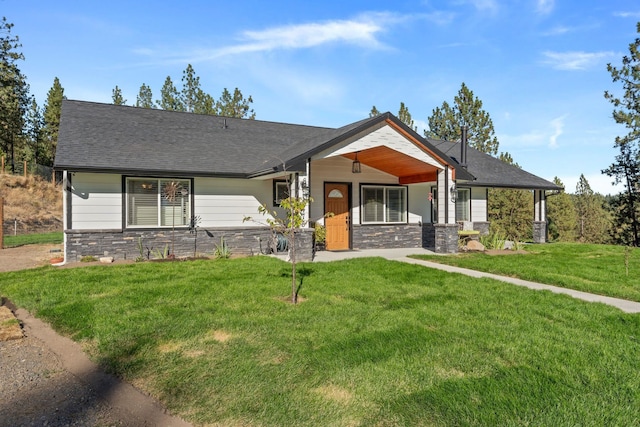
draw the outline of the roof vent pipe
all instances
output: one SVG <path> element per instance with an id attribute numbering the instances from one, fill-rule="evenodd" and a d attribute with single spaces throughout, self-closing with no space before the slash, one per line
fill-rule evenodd
<path id="1" fill-rule="evenodd" d="M 460 160 L 461 166 L 465 168 L 466 170 L 467 164 L 467 158 L 468 136 L 468 127 L 467 125 L 463 125 L 462 127 L 461 125 L 461 147 Z"/>

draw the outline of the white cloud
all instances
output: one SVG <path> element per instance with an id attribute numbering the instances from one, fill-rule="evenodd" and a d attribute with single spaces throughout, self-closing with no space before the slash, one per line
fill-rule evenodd
<path id="1" fill-rule="evenodd" d="M 545 126 L 540 129 L 533 129 L 525 133 L 519 134 L 502 134 L 498 136 L 501 146 L 519 149 L 526 147 L 539 147 L 546 146 L 551 149 L 555 149 L 559 147 L 558 138 L 564 134 L 564 127 L 567 114 L 553 119 Z"/>
<path id="2" fill-rule="evenodd" d="M 553 134 L 549 138 L 549 142 L 548 147 L 554 149 L 558 148 L 557 139 L 563 134 L 564 122 L 567 116 L 566 115 L 553 119 L 550 123 L 553 130 Z"/>
<path id="3" fill-rule="evenodd" d="M 613 16 L 625 18 L 640 18 L 640 11 L 632 12 L 626 11 L 622 11 L 620 12 L 615 12 L 614 11 Z"/>
<path id="4" fill-rule="evenodd" d="M 165 57 L 163 62 L 192 63 L 212 60 L 235 55 L 258 52 L 268 52 L 280 50 L 308 49 L 330 44 L 340 44 L 353 45 L 372 50 L 389 49 L 380 39 L 380 35 L 395 25 L 411 20 L 422 19 L 445 23 L 453 18 L 445 14 L 427 15 L 404 15 L 388 12 L 363 13 L 352 19 L 323 21 L 271 27 L 261 30 L 247 30 L 240 33 L 238 38 L 239 42 L 216 48 L 193 48 L 189 50 L 177 50 L 184 52 L 180 57 Z M 155 50 L 147 48 L 139 48 L 135 52 L 143 56 L 151 56 L 155 53 L 164 52 L 173 50 L 164 48 Z"/>
<path id="5" fill-rule="evenodd" d="M 568 33 L 573 30 L 571 30 L 571 28 L 564 26 L 556 26 L 547 31 L 542 34 L 544 36 L 553 36 L 562 35 Z"/>
<path id="6" fill-rule="evenodd" d="M 543 14 L 548 14 L 552 12 L 555 6 L 555 0 L 537 0 L 536 5 L 536 9 L 538 13 Z"/>
<path id="7" fill-rule="evenodd" d="M 597 173 L 584 173 L 584 175 L 591 188 L 595 193 L 599 193 L 603 195 L 607 195 L 609 194 L 614 195 L 624 191 L 624 184 L 612 185 L 613 179 L 607 175 L 595 172 Z M 579 181 L 580 175 L 566 175 L 559 177 L 563 184 L 567 193 L 575 194 L 578 181 Z"/>
<path id="8" fill-rule="evenodd" d="M 389 13 L 368 13 L 351 20 L 338 20 L 274 27 L 259 31 L 246 31 L 242 33 L 242 43 L 212 50 L 209 54 L 212 58 L 229 55 L 286 49 L 301 49 L 310 48 L 332 43 L 340 43 L 356 45 L 370 49 L 382 49 L 387 47 L 377 38 L 389 26 L 404 21 L 410 17 Z"/>
<path id="9" fill-rule="evenodd" d="M 499 8 L 498 2 L 495 0 L 469 0 L 470 3 L 477 9 L 483 11 L 487 11 L 493 13 L 497 12 Z"/>
<path id="10" fill-rule="evenodd" d="M 423 15 L 426 20 L 437 25 L 444 26 L 451 24 L 454 20 L 456 16 L 453 12 L 438 11 Z"/>
<path id="11" fill-rule="evenodd" d="M 604 59 L 615 56 L 614 52 L 609 51 L 601 52 L 583 52 L 579 51 L 561 52 L 546 51 L 543 54 L 545 58 L 542 62 L 544 64 L 549 65 L 553 68 L 561 70 L 585 70 L 593 67 L 601 63 Z"/>

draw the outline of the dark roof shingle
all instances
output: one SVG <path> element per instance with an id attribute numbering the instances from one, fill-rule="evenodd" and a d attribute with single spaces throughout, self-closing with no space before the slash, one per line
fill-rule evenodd
<path id="1" fill-rule="evenodd" d="M 498 159 L 471 147 L 467 147 L 467 170 L 475 177 L 474 181 L 467 183 L 471 186 L 494 187 L 521 189 L 556 190 L 562 189 L 552 182 L 532 174 L 518 167 L 506 163 Z M 439 140 L 429 140 L 429 142 L 437 147 L 458 163 L 460 155 L 460 142 L 454 142 Z"/>
<path id="2" fill-rule="evenodd" d="M 389 120 L 419 141 L 445 162 L 455 168 L 457 179 L 469 181 L 470 185 L 538 189 L 559 189 L 555 184 L 473 149 L 469 148 L 467 170 L 463 169 L 455 159 L 460 144 L 423 139 L 390 113 L 352 123 L 338 129 L 166 111 L 64 99 L 54 168 L 75 171 L 91 171 L 174 176 L 199 176 L 250 177 L 282 169 L 285 162 L 288 170 L 304 170 L 304 161 L 314 155 L 339 143 L 382 126 Z"/>

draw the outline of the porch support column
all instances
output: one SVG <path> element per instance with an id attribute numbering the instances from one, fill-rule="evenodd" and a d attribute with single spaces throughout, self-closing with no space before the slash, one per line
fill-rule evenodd
<path id="1" fill-rule="evenodd" d="M 69 261 L 68 254 L 68 236 L 66 231 L 73 228 L 71 212 L 72 206 L 72 195 L 71 188 L 72 184 L 71 182 L 72 174 L 65 170 L 64 169 L 62 176 L 62 186 L 63 190 L 62 194 L 63 202 L 62 200 L 63 210 L 63 254 L 65 261 Z"/>
<path id="2" fill-rule="evenodd" d="M 435 253 L 457 253 L 458 249 L 458 226 L 455 221 L 455 204 L 451 198 L 451 189 L 454 183 L 451 169 L 446 165 L 444 170 L 438 172 L 437 180 L 438 186 L 438 221 L 434 224 L 435 236 Z"/>
<path id="3" fill-rule="evenodd" d="M 544 190 L 534 190 L 534 209 L 533 232 L 533 239 L 534 243 L 547 243 L 547 228 L 546 205 L 546 195 Z"/>

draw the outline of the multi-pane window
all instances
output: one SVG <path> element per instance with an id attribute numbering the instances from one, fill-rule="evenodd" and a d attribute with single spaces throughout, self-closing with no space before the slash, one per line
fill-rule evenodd
<path id="1" fill-rule="evenodd" d="M 391 187 L 379 186 L 363 186 L 361 195 L 362 207 L 362 223 L 399 223 L 406 222 L 407 214 L 407 206 L 406 187 L 401 187 L 395 186 Z"/>
<path id="2" fill-rule="evenodd" d="M 190 213 L 191 182 L 187 180 L 144 178 L 128 178 L 126 182 L 127 190 L 127 226 L 165 227 L 182 226 L 189 225 Z"/>
<path id="3" fill-rule="evenodd" d="M 273 201 L 274 206 L 280 206 L 281 202 L 289 197 L 290 192 L 288 183 L 285 181 L 274 181 L 274 203 Z"/>
<path id="4" fill-rule="evenodd" d="M 431 187 L 431 191 L 429 194 L 429 199 L 431 202 L 431 222 L 433 223 L 437 223 L 438 221 L 438 196 L 437 187 Z"/>
<path id="5" fill-rule="evenodd" d="M 458 188 L 456 194 L 456 199 L 455 203 L 456 209 L 456 221 L 470 221 L 470 213 L 471 209 L 470 198 L 470 188 Z"/>

